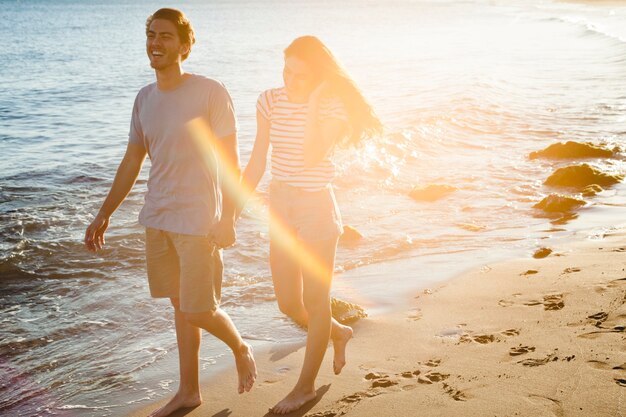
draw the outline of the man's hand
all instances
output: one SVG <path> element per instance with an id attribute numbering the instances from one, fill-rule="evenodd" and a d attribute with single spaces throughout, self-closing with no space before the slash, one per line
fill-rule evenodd
<path id="1" fill-rule="evenodd" d="M 226 248 L 234 245 L 236 238 L 235 222 L 233 218 L 222 218 L 215 227 L 214 231 L 211 235 L 213 241 L 219 249 Z"/>
<path id="2" fill-rule="evenodd" d="M 86 231 L 85 235 L 84 242 L 86 246 L 89 251 L 95 252 L 103 247 L 105 243 L 104 234 L 108 227 L 109 223 L 109 218 L 104 216 L 99 213 L 89 226 Z"/>

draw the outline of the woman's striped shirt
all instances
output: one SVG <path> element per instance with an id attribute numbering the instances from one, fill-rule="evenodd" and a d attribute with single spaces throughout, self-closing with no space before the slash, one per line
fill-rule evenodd
<path id="1" fill-rule="evenodd" d="M 335 167 L 329 156 L 325 158 L 314 167 L 304 168 L 304 140 L 306 119 L 308 110 L 308 103 L 293 103 L 289 101 L 284 87 L 264 91 L 259 97 L 257 103 L 257 109 L 270 123 L 271 165 L 272 178 L 307 191 L 317 191 L 322 189 L 333 180 L 335 173 Z M 345 121 L 349 121 L 344 105 L 339 98 L 335 97 L 321 100 L 318 108 L 320 120 L 333 118 Z"/>

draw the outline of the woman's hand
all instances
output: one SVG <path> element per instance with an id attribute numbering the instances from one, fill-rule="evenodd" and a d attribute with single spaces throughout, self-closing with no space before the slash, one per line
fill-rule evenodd
<path id="1" fill-rule="evenodd" d="M 309 97 L 309 102 L 318 100 L 322 97 L 328 95 L 329 91 L 329 86 L 330 86 L 327 80 L 324 80 L 313 90 Z"/>
<path id="2" fill-rule="evenodd" d="M 236 236 L 235 223 L 232 218 L 222 218 L 217 224 L 214 229 L 211 237 L 218 249 L 228 248 L 234 245 L 236 241 Z"/>

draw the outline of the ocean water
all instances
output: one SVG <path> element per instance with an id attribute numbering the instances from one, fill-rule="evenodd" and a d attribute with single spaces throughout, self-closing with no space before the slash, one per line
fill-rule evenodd
<path id="1" fill-rule="evenodd" d="M 379 288 L 361 277 L 378 270 L 387 287 L 401 293 L 450 277 L 450 271 L 499 256 L 530 254 L 536 247 L 576 235 L 597 235 L 625 219 L 626 187 L 621 184 L 593 197 L 574 220 L 559 225 L 538 214 L 531 206 L 553 190 L 541 184 L 554 169 L 572 162 L 529 160 L 527 154 L 561 140 L 587 141 L 624 149 L 626 134 L 626 6 L 577 4 L 543 1 L 292 1 L 197 1 L 176 4 L 187 13 L 196 28 L 197 42 L 184 68 L 222 80 L 231 92 L 238 113 L 242 159 L 245 165 L 254 139 L 256 98 L 262 90 L 281 85 L 282 51 L 296 35 L 316 34 L 330 46 L 369 98 L 386 125 L 386 135 L 356 150 L 338 152 L 337 196 L 345 223 L 357 227 L 366 237 L 358 243 L 340 246 L 337 259 L 337 295 L 350 300 L 352 296 L 376 312 Z M 125 147 L 133 100 L 138 89 L 155 79 L 144 51 L 144 24 L 146 16 L 163 5 L 150 1 L 0 1 L 0 166 L 0 416 L 118 416 L 135 407 L 171 394 L 177 387 L 177 374 L 168 367 L 176 353 L 171 309 L 165 300 L 151 300 L 148 294 L 143 253 L 143 229 L 136 223 L 146 185 L 146 166 L 133 192 L 112 219 L 105 250 L 95 256 L 82 247 L 83 232 L 104 199 Z M 304 334 L 277 311 L 269 273 L 266 211 L 247 211 L 238 225 L 239 243 L 227 252 L 223 304 L 244 336 L 255 344 L 301 341 Z M 414 184 L 446 183 L 459 189 L 447 198 L 433 203 L 419 203 L 406 196 Z M 212 375 L 227 356 L 225 348 L 206 336 L 201 356 L 202 375 Z M 626 174 L 625 153 L 614 159 L 587 161 L 608 172 Z M 384 267 L 399 259 L 409 259 L 425 273 L 405 275 Z M 266 173 L 257 199 L 265 199 L 268 177 Z"/>

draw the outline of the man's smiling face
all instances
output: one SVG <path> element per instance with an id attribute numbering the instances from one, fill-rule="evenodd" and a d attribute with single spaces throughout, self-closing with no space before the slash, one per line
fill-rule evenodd
<path id="1" fill-rule="evenodd" d="M 157 70 L 161 70 L 173 65 L 178 65 L 182 60 L 182 55 L 188 50 L 188 45 L 181 43 L 176 27 L 173 23 L 165 19 L 155 19 L 151 22 L 146 34 L 146 51 L 150 60 L 151 67 Z"/>

